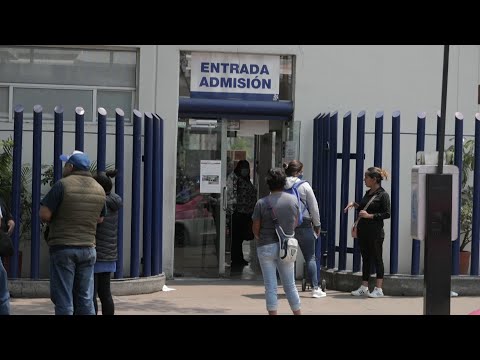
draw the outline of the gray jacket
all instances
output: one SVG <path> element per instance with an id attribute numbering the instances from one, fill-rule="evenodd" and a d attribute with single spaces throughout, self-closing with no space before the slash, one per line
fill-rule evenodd
<path id="1" fill-rule="evenodd" d="M 312 188 L 308 182 L 305 182 L 298 187 L 298 192 L 300 197 L 303 202 L 307 205 L 308 209 L 305 209 L 303 216 L 305 220 L 306 219 L 310 220 L 314 226 L 320 226 L 320 220 L 318 204 Z M 302 181 L 297 177 L 290 176 L 286 178 L 286 182 L 285 189 L 289 189 L 297 182 Z"/>
<path id="2" fill-rule="evenodd" d="M 116 261 L 118 257 L 117 247 L 118 225 L 118 210 L 124 205 L 121 197 L 113 192 L 110 192 L 106 197 L 107 212 L 103 222 L 97 225 L 96 240 L 97 261 Z"/>

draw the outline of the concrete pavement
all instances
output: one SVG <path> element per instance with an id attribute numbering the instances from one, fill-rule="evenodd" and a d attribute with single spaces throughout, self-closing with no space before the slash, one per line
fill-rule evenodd
<path id="1" fill-rule="evenodd" d="M 167 280 L 167 286 L 176 290 L 142 295 L 120 296 L 114 296 L 117 315 L 181 315 L 185 314 L 194 315 L 266 315 L 263 282 L 259 281 L 217 279 L 211 280 L 180 279 L 178 280 Z M 301 292 L 301 283 L 297 283 L 302 302 L 302 312 L 306 315 L 423 315 L 423 297 L 387 296 L 377 299 L 352 297 L 350 293 L 328 290 L 325 298 L 311 298 L 309 292 Z M 24 298 L 11 298 L 12 315 L 49 315 L 54 314 L 53 305 L 49 299 L 43 298 L 30 299 Z M 451 297 L 451 315 L 465 315 L 472 311 L 480 308 L 480 297 L 467 296 Z M 280 286 L 279 314 L 291 314 L 290 309 L 282 288 Z"/>

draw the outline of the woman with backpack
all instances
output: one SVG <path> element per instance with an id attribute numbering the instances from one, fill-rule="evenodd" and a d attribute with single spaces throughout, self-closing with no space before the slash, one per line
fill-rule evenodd
<path id="1" fill-rule="evenodd" d="M 287 177 L 285 187 L 285 191 L 298 196 L 300 212 L 301 212 L 299 223 L 295 230 L 295 237 L 298 241 L 304 258 L 307 263 L 307 270 L 312 283 L 312 297 L 317 298 L 325 297 L 326 293 L 319 288 L 319 283 L 317 273 L 317 268 L 315 254 L 315 247 L 316 239 L 320 233 L 320 220 L 318 204 L 312 188 L 308 182 L 303 180 L 303 163 L 297 160 L 293 160 L 288 163 L 283 164 Z"/>

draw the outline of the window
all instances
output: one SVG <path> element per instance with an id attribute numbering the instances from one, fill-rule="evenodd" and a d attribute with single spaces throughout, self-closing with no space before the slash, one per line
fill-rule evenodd
<path id="1" fill-rule="evenodd" d="M 0 87 L 0 120 L 4 120 L 8 119 L 9 111 L 9 88 L 7 87 Z"/>
<path id="2" fill-rule="evenodd" d="M 24 120 L 33 120 L 33 107 L 38 104 L 42 105 L 43 110 L 42 115 L 43 120 L 54 120 L 54 108 L 58 105 L 63 105 L 64 109 L 64 121 L 75 121 L 75 108 L 79 106 L 83 107 L 85 111 L 85 121 L 92 121 L 93 107 L 92 98 L 94 93 L 90 90 L 47 89 L 43 88 L 14 88 L 13 97 L 16 105 L 20 104 L 24 106 Z"/>
<path id="3" fill-rule="evenodd" d="M 131 117 L 132 113 L 132 92 L 126 91 L 110 91 L 98 90 L 97 95 L 97 107 L 103 107 L 107 112 L 107 121 L 115 121 L 115 110 L 118 106 L 123 110 L 125 115 L 124 120 L 126 122 L 130 122 Z"/>
<path id="4" fill-rule="evenodd" d="M 100 50 L 46 47 L 0 47 L 0 120 L 8 122 L 8 114 L 14 111 L 8 107 L 21 104 L 25 107 L 24 119 L 32 119 L 33 105 L 38 104 L 43 106 L 43 120 L 53 120 L 54 106 L 59 105 L 64 105 L 64 121 L 71 121 L 75 120 L 75 107 L 80 106 L 85 109 L 85 121 L 96 121 L 96 107 L 104 107 L 107 111 L 107 119 L 111 121 L 115 119 L 115 108 L 121 108 L 125 113 L 125 121 L 130 122 L 131 114 L 135 104 L 135 96 L 137 88 L 137 52 L 133 50 Z M 13 94 L 13 99 L 9 99 L 9 94 Z"/>

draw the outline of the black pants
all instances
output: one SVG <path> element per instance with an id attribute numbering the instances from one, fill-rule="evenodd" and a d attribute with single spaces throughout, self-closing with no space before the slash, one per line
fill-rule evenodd
<path id="1" fill-rule="evenodd" d="M 362 269 L 362 280 L 367 281 L 369 280 L 372 264 L 375 264 L 376 270 L 376 279 L 383 279 L 384 275 L 383 250 L 383 246 L 384 238 L 377 237 L 373 236 L 367 236 L 365 237 L 360 237 L 359 240 L 360 252 L 361 252 L 363 264 Z"/>
<path id="2" fill-rule="evenodd" d="M 102 315 L 114 315 L 114 304 L 110 288 L 110 282 L 111 272 L 106 272 L 102 273 L 94 273 L 94 296 L 93 300 L 95 309 L 95 314 L 98 314 L 97 294 L 100 299 L 102 307 Z"/>
<path id="3" fill-rule="evenodd" d="M 248 227 L 251 227 L 251 214 L 247 214 L 235 212 L 232 215 L 232 221 L 231 230 L 232 234 L 231 255 L 231 262 L 235 264 L 240 264 L 244 261 L 243 252 L 243 247 L 242 249 L 243 242 L 248 236 L 249 231 Z"/>

